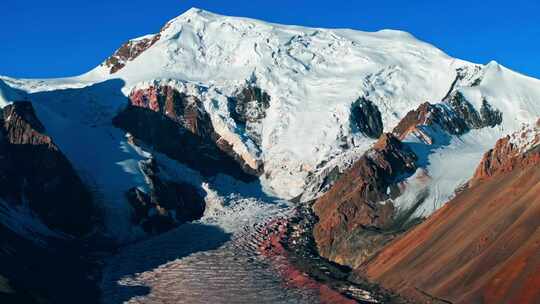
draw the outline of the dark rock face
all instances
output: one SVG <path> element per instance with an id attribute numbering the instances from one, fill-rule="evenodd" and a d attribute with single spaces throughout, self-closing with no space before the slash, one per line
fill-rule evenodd
<path id="1" fill-rule="evenodd" d="M 215 136 L 211 121 L 209 116 L 204 109 L 201 102 L 195 97 L 181 93 L 174 88 L 169 86 L 152 86 L 146 89 L 133 91 L 129 97 L 130 101 L 130 105 L 137 107 L 149 109 L 165 116 L 172 120 L 191 132 L 191 133 L 200 137 L 210 137 Z"/>
<path id="2" fill-rule="evenodd" d="M 459 117 L 463 119 L 467 125 L 468 128 L 473 129 L 477 129 L 482 127 L 483 125 L 482 119 L 480 115 L 474 108 L 466 99 L 461 92 L 457 91 L 450 96 L 449 103 Z"/>
<path id="3" fill-rule="evenodd" d="M 485 98 L 482 102 L 482 107 L 481 105 L 480 113 L 482 120 L 484 126 L 494 127 L 501 124 L 502 122 L 502 114 L 499 110 L 495 109 L 490 105 L 486 99 Z"/>
<path id="4" fill-rule="evenodd" d="M 383 124 L 381 114 L 377 106 L 372 102 L 365 98 L 361 97 L 352 105 L 351 114 L 351 122 L 365 135 L 371 138 L 379 138 L 383 131 Z"/>
<path id="5" fill-rule="evenodd" d="M 236 97 L 231 99 L 233 112 L 231 110 L 232 117 L 235 121 L 241 123 L 252 122 L 256 122 L 266 117 L 266 111 L 270 106 L 270 101 L 271 97 L 265 92 L 256 86 L 248 86 L 241 91 Z"/>
<path id="6" fill-rule="evenodd" d="M 247 182 L 255 180 L 257 175 L 261 173 L 262 168 L 253 169 L 238 155 L 234 152 L 230 144 L 222 138 L 215 132 L 208 114 L 204 109 L 201 102 L 195 97 L 182 94 L 172 87 L 166 86 L 162 86 L 134 91 L 130 96 L 130 104 L 113 119 L 113 124 L 127 132 L 131 133 L 135 138 L 153 147 L 160 152 L 191 167 L 206 176 L 211 176 L 221 173 L 226 174 Z"/>
<path id="7" fill-rule="evenodd" d="M 471 68 L 465 67 L 456 69 L 456 77 L 452 83 L 446 95 L 442 100 L 447 100 L 451 94 L 455 92 L 456 87 L 462 86 L 468 86 L 473 87 L 477 86 L 481 83 L 483 79 L 482 70 L 482 66 L 477 65 Z"/>
<path id="8" fill-rule="evenodd" d="M 150 194 L 147 194 L 136 188 L 130 189 L 127 194 L 127 198 L 134 210 L 133 219 L 134 223 L 142 226 L 145 231 L 151 233 L 160 233 L 171 229 L 185 222 L 199 219 L 203 216 L 205 208 L 205 202 L 203 197 L 195 187 L 187 184 L 164 180 L 160 177 L 158 165 L 154 159 L 150 159 L 139 163 L 141 171 L 143 172 L 150 189 Z"/>
<path id="9" fill-rule="evenodd" d="M 493 108 L 486 99 L 483 100 L 480 112 L 476 111 L 472 105 L 468 102 L 461 92 L 457 91 L 450 95 L 448 102 L 459 117 L 464 120 L 469 129 L 478 129 L 486 127 L 493 127 L 502 123 L 502 113 L 498 110 Z"/>
<path id="10" fill-rule="evenodd" d="M 47 240 L 47 246 L 37 244 L 31 240 L 27 239 L 0 223 L 0 303 L 27 304 L 48 304 L 77 303 L 86 304 L 99 303 L 98 273 L 99 265 L 84 257 L 88 252 L 88 247 L 83 248 L 74 240 Z"/>
<path id="11" fill-rule="evenodd" d="M 394 206 L 388 202 L 384 204 L 380 203 L 396 195 L 395 184 L 403 177 L 414 172 L 416 168 L 415 161 L 417 156 L 405 146 L 393 134 L 383 134 L 377 143 L 344 174 L 327 193 L 318 199 L 313 206 L 315 213 L 319 219 L 314 230 L 314 236 L 321 255 L 341 264 L 355 265 L 362 262 L 356 251 L 352 250 L 356 245 L 349 240 L 361 234 L 366 235 L 371 247 L 366 247 L 369 251 L 365 259 L 389 239 L 378 232 L 391 226 L 393 217 L 395 213 Z"/>
<path id="12" fill-rule="evenodd" d="M 434 105 L 427 102 L 418 107 L 418 109 L 410 111 L 406 115 L 393 130 L 393 132 L 398 138 L 403 139 L 410 133 L 414 133 L 422 138 L 422 140 L 430 144 L 434 144 L 434 139 L 421 127 L 424 126 L 437 127 L 446 132 L 453 135 L 460 135 L 466 133 L 469 129 L 464 120 L 453 112 L 451 108 L 444 104 L 438 104 Z"/>
<path id="13" fill-rule="evenodd" d="M 261 144 L 260 132 L 257 128 L 262 119 L 266 118 L 266 111 L 270 106 L 271 96 L 258 87 L 251 85 L 246 87 L 235 97 L 229 98 L 229 108 L 231 116 L 238 126 L 244 127 L 247 134 L 257 145 Z"/>
<path id="14" fill-rule="evenodd" d="M 91 195 L 76 173 L 68 160 L 54 143 L 50 137 L 45 134 L 45 129 L 38 119 L 30 102 L 17 102 L 7 106 L 2 110 L 0 136 L 0 197 L 9 204 L 18 205 L 27 205 L 48 227 L 77 236 L 81 236 L 92 231 L 97 213 L 94 207 Z"/>
<path id="15" fill-rule="evenodd" d="M 455 92 L 449 101 L 437 104 L 423 103 L 418 109 L 410 111 L 393 130 L 393 133 L 401 139 L 403 139 L 409 134 L 413 132 L 423 140 L 429 144 L 433 144 L 434 140 L 431 135 L 422 128 L 425 126 L 436 127 L 445 132 L 451 135 L 461 135 L 466 133 L 472 129 L 477 129 L 487 127 L 493 127 L 502 123 L 502 114 L 499 110 L 494 109 L 484 98 L 480 112 L 476 111 L 460 92 Z"/>
<path id="16" fill-rule="evenodd" d="M 161 35 L 157 34 L 150 38 L 145 38 L 138 40 L 131 40 L 123 44 L 113 55 L 106 59 L 104 63 L 109 69 L 110 75 L 115 73 L 124 67 L 127 62 L 133 60 L 153 45 L 160 39 Z"/>

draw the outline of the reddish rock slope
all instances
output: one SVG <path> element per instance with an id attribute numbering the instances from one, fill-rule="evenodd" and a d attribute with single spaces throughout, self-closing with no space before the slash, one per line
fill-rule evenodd
<path id="1" fill-rule="evenodd" d="M 380 235 L 377 231 L 390 225 L 395 212 L 394 207 L 391 203 L 379 203 L 397 194 L 393 187 L 398 180 L 405 175 L 414 172 L 416 155 L 407 148 L 392 134 L 383 134 L 376 144 L 346 173 L 340 178 L 328 192 L 316 201 L 313 208 L 319 220 L 314 229 L 314 236 L 321 255 L 341 264 L 355 265 L 366 256 L 371 254 L 375 248 L 379 248 L 380 243 L 387 240 L 386 236 Z M 356 247 L 363 248 L 364 252 L 358 252 Z M 359 237 L 358 241 L 351 240 L 352 237 Z"/>
<path id="2" fill-rule="evenodd" d="M 499 140 L 495 148 L 486 153 L 468 188 L 421 224 L 389 245 L 357 272 L 420 303 L 450 302 L 455 303 L 538 303 L 540 299 L 540 162 L 539 129 L 532 128 Z"/>

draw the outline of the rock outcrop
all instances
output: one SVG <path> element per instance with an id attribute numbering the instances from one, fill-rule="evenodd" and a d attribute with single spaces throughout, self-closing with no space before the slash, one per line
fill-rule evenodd
<path id="1" fill-rule="evenodd" d="M 432 145 L 434 142 L 433 134 L 424 127 L 437 127 L 441 130 L 453 135 L 459 135 L 469 131 L 465 121 L 453 112 L 451 108 L 443 104 L 433 104 L 426 102 L 421 105 L 415 110 L 410 111 L 406 115 L 393 130 L 393 133 L 401 139 L 403 139 L 412 133 L 420 138 L 425 142 Z"/>
<path id="2" fill-rule="evenodd" d="M 266 111 L 270 106 L 271 97 L 265 91 L 254 85 L 249 85 L 244 88 L 234 97 L 229 98 L 229 110 L 233 119 L 237 125 L 244 128 L 247 135 L 253 140 L 256 145 L 261 146 L 261 122 L 266 116 Z"/>
<path id="3" fill-rule="evenodd" d="M 499 110 L 495 109 L 484 98 L 479 112 L 471 105 L 458 90 L 449 96 L 447 101 L 436 104 L 432 104 L 427 102 L 421 105 L 415 110 L 409 111 L 406 115 L 393 130 L 393 133 L 401 139 L 405 138 L 411 133 L 423 141 L 428 144 L 434 144 L 439 131 L 443 132 L 450 135 L 461 135 L 473 129 L 478 129 L 488 127 L 494 127 L 502 123 L 502 114 Z"/>
<path id="4" fill-rule="evenodd" d="M 378 138 L 382 135 L 383 131 L 383 125 L 381 113 L 376 105 L 368 99 L 361 97 L 357 101 L 353 103 L 351 110 L 351 123 L 362 133 L 367 136 L 371 138 Z"/>
<path id="5" fill-rule="evenodd" d="M 161 35 L 159 34 L 155 34 L 148 37 L 138 39 L 130 40 L 123 44 L 115 53 L 105 60 L 106 61 L 102 64 L 109 68 L 109 73 L 113 74 L 120 70 L 125 66 L 128 61 L 132 61 L 149 48 L 153 45 L 160 39 Z"/>
<path id="6" fill-rule="evenodd" d="M 185 222 L 199 219 L 203 216 L 205 208 L 205 203 L 203 195 L 194 187 L 188 184 L 171 181 L 167 180 L 160 175 L 160 170 L 157 162 L 153 159 L 140 161 L 139 166 L 145 177 L 150 190 L 148 194 L 137 188 L 133 188 L 128 191 L 127 196 L 128 200 L 134 211 L 132 219 L 135 225 L 140 225 L 147 233 L 160 233 L 171 229 Z"/>
<path id="7" fill-rule="evenodd" d="M 8 204 L 14 207 L 28 208 L 35 214 L 51 229 L 76 236 L 82 236 L 92 231 L 96 220 L 97 213 L 92 200 L 92 196 L 79 177 L 68 160 L 45 132 L 45 128 L 38 119 L 30 102 L 25 101 L 12 103 L 2 109 L 0 119 L 0 198 Z"/>
<path id="8" fill-rule="evenodd" d="M 540 162 L 540 132 L 534 128 L 523 128 L 521 131 L 505 137 L 498 140 L 494 148 L 485 153 L 479 165 L 476 170 L 471 183 L 478 182 L 482 180 L 488 179 L 494 176 L 512 171 L 518 169 L 524 169 L 529 166 L 533 166 Z"/>
<path id="9" fill-rule="evenodd" d="M 494 148 L 485 154 L 469 186 L 424 222 L 388 245 L 373 259 L 358 269 L 359 273 L 419 303 L 535 303 L 540 297 L 540 255 L 540 178 L 540 133 L 538 129 L 526 129 L 511 136 L 499 140 Z"/>
<path id="10" fill-rule="evenodd" d="M 469 129 L 477 129 L 490 126 L 491 127 L 498 125 L 502 122 L 502 113 L 498 110 L 493 108 L 485 98 L 482 101 L 482 106 L 478 112 L 459 90 L 449 96 L 447 101 L 454 111 L 466 124 Z"/>
<path id="11" fill-rule="evenodd" d="M 384 202 L 388 199 L 399 195 L 399 190 L 395 186 L 400 179 L 414 172 L 416 168 L 415 164 L 416 156 L 392 134 L 383 134 L 374 147 L 366 152 L 333 186 L 328 192 L 316 201 L 313 208 L 319 220 L 314 229 L 314 236 L 321 255 L 341 264 L 357 265 L 367 258 L 389 239 L 388 235 L 384 235 L 380 232 L 391 227 L 395 209 L 391 202 Z M 359 238 L 358 242 L 351 240 L 354 238 Z"/>
<path id="12" fill-rule="evenodd" d="M 128 106 L 113 119 L 114 125 L 128 132 L 137 139 L 141 141 L 172 158 L 181 162 L 199 171 L 204 175 L 211 176 L 220 173 L 226 174 L 244 181 L 253 181 L 262 171 L 262 167 L 256 169 L 252 168 L 238 155 L 234 151 L 231 145 L 217 134 L 214 129 L 210 118 L 199 99 L 182 93 L 170 86 L 151 86 L 145 89 L 134 90 L 130 95 Z"/>

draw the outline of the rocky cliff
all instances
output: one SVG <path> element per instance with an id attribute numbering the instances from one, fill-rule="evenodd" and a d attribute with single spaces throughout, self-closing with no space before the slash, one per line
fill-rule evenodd
<path id="1" fill-rule="evenodd" d="M 226 174 L 244 181 L 253 181 L 261 173 L 262 167 L 253 169 L 234 151 L 229 143 L 215 132 L 210 117 L 197 97 L 184 94 L 170 86 L 151 86 L 147 88 L 132 91 L 129 97 L 129 103 L 125 109 L 115 117 L 113 121 L 114 125 L 130 133 L 134 138 L 143 142 L 156 150 L 197 170 L 205 175 L 210 176 L 220 173 Z"/>

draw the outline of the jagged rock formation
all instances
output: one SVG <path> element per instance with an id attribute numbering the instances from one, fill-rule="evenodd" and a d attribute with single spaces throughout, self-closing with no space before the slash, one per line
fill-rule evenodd
<path id="1" fill-rule="evenodd" d="M 374 103 L 367 99 L 361 96 L 357 101 L 353 103 L 351 110 L 351 123 L 360 130 L 360 132 L 367 136 L 371 138 L 379 138 L 383 131 L 383 124 L 381 114 L 378 108 Z"/>
<path id="2" fill-rule="evenodd" d="M 530 128 L 524 127 L 521 131 L 505 137 L 498 140 L 494 148 L 487 151 L 479 164 L 471 182 L 473 183 L 488 179 L 494 176 L 512 171 L 518 169 L 523 169 L 529 166 L 534 166 L 540 162 L 540 132 L 535 128 Z M 540 128 L 539 124 L 536 128 Z"/>
<path id="3" fill-rule="evenodd" d="M 38 119 L 30 102 L 25 101 L 12 103 L 1 110 L 0 149 L 0 198 L 12 207 L 28 208 L 34 213 L 51 229 L 81 237 L 95 229 L 97 212 L 92 200 L 92 195 L 75 172 L 72 166 L 53 141 L 45 132 L 45 128 Z"/>
<path id="4" fill-rule="evenodd" d="M 159 167 L 155 159 L 138 162 L 141 170 L 145 176 L 150 190 L 149 194 L 145 193 L 137 188 L 130 189 L 127 194 L 128 200 L 134 210 L 133 220 L 136 225 L 141 225 L 146 232 L 153 233 L 160 233 L 171 229 L 185 222 L 200 219 L 204 213 L 205 207 L 205 203 L 203 195 L 194 187 L 188 184 L 171 181 L 167 180 L 161 176 Z"/>
<path id="5" fill-rule="evenodd" d="M 201 102 L 194 96 L 189 96 L 181 92 L 170 86 L 165 85 L 163 86 L 151 86 L 145 89 L 136 89 L 131 92 L 129 98 L 131 106 L 145 108 L 159 113 L 167 117 L 181 125 L 195 135 L 202 137 L 208 137 L 212 135 L 213 131 L 210 119 L 202 106 Z"/>
<path id="6" fill-rule="evenodd" d="M 461 135 L 473 129 L 478 129 L 486 127 L 493 127 L 502 123 L 502 114 L 499 110 L 495 109 L 484 98 L 479 112 L 466 99 L 459 91 L 455 91 L 451 96 L 449 101 L 437 104 L 432 104 L 427 102 L 421 105 L 417 109 L 410 111 L 406 115 L 392 131 L 402 140 L 410 134 L 413 134 L 424 142 L 432 145 L 436 136 L 435 132 L 442 131 L 450 135 Z"/>
<path id="7" fill-rule="evenodd" d="M 406 139 L 410 135 L 415 136 L 427 145 L 446 144 L 449 136 L 466 134 L 472 127 L 480 128 L 492 123 L 500 123 L 500 119 L 483 120 L 482 116 L 465 100 L 461 94 L 451 96 L 461 96 L 453 102 L 444 102 L 437 104 L 424 103 L 417 109 L 409 112 L 394 129 L 392 135 L 384 135 L 374 147 L 355 163 L 349 173 L 343 175 L 328 192 L 313 205 L 320 220 L 314 231 L 321 254 L 338 263 L 357 266 L 369 258 L 406 226 L 414 224 L 416 220 L 411 214 L 426 194 L 420 192 L 415 199 L 419 202 L 413 203 L 410 210 L 402 210 L 398 215 L 391 200 L 396 199 L 404 188 L 399 188 L 396 184 L 398 178 L 404 178 L 416 171 L 416 155 L 398 140 Z M 387 171 L 382 175 L 365 162 L 374 158 L 389 164 L 379 165 Z M 497 116 L 497 110 L 485 110 L 493 117 Z M 384 150 L 391 146 L 391 154 Z M 354 169 L 358 172 L 354 178 Z M 380 184 L 368 182 L 372 180 Z"/>
<path id="8" fill-rule="evenodd" d="M 149 38 L 144 38 L 136 40 L 131 40 L 122 45 L 113 55 L 106 59 L 104 65 L 108 67 L 111 74 L 115 73 L 124 67 L 127 61 L 131 61 L 133 60 L 159 40 L 160 36 L 159 34 L 150 36 Z"/>
<path id="9" fill-rule="evenodd" d="M 390 238 L 378 232 L 382 230 L 391 228 L 395 211 L 394 207 L 391 202 L 383 202 L 394 196 L 398 195 L 399 191 L 395 186 L 400 179 L 416 170 L 415 162 L 416 156 L 392 134 L 384 134 L 373 147 L 342 176 L 327 193 L 318 199 L 313 206 L 315 212 L 319 220 L 314 229 L 314 234 L 320 254 L 340 264 L 357 265 L 367 258 Z M 359 242 L 350 241 L 357 237 L 365 239 Z"/>
<path id="10" fill-rule="evenodd" d="M 357 272 L 364 273 L 370 278 L 419 303 L 534 303 L 540 296 L 538 285 L 540 281 L 540 236 L 538 232 L 540 228 L 540 163 L 539 128 L 525 130 L 499 140 L 494 148 L 485 154 L 468 188 L 430 217 L 423 223 L 390 244 Z"/>
<path id="11" fill-rule="evenodd" d="M 135 90 L 130 94 L 128 106 L 112 120 L 114 125 L 128 132 L 136 138 L 174 159 L 182 162 L 208 176 L 220 173 L 227 174 L 245 181 L 254 180 L 262 168 L 255 170 L 245 163 L 242 158 L 233 151 L 231 145 L 223 139 L 214 131 L 211 120 L 199 99 L 194 96 L 189 96 L 179 92 L 175 88 L 168 86 L 151 86 L 145 89 Z"/>
<path id="12" fill-rule="evenodd" d="M 260 132 L 260 121 L 266 117 L 266 111 L 270 106 L 270 101 L 271 97 L 265 92 L 258 87 L 253 85 L 249 85 L 241 90 L 239 94 L 232 98 L 229 98 L 229 110 L 233 119 L 236 123 L 236 124 L 244 127 L 247 134 L 259 147 L 261 143 Z"/>
<path id="13" fill-rule="evenodd" d="M 502 122 L 502 113 L 498 110 L 492 107 L 484 97 L 480 111 L 479 113 L 464 96 L 461 92 L 457 91 L 449 96 L 448 101 L 450 105 L 460 118 L 464 120 L 469 129 L 477 129 L 489 126 L 494 127 Z"/>
<path id="14" fill-rule="evenodd" d="M 424 126 L 435 127 L 454 135 L 459 135 L 465 133 L 468 129 L 466 123 L 448 107 L 442 104 L 433 104 L 426 102 L 418 108 L 407 113 L 407 114 L 393 130 L 393 133 L 401 139 L 403 139 L 411 133 L 422 139 L 426 143 L 432 144 L 433 142 L 432 134 L 429 134 L 429 130 L 425 130 Z"/>

